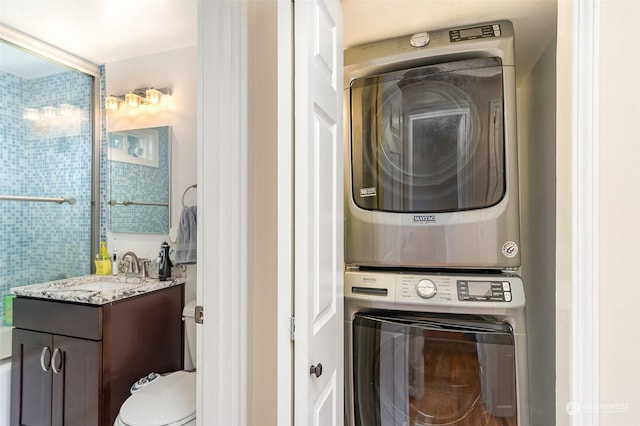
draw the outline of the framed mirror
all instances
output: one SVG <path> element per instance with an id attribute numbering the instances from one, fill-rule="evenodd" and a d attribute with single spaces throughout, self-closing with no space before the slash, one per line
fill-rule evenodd
<path id="1" fill-rule="evenodd" d="M 109 182 L 108 187 L 108 208 L 109 212 L 108 229 L 114 233 L 168 233 L 170 225 L 170 213 L 171 151 L 171 126 L 151 128 L 113 131 L 108 134 L 108 153 L 107 158 Z"/>

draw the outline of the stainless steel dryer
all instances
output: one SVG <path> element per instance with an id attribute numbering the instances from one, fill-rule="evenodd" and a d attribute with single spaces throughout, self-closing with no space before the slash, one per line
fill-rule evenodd
<path id="1" fill-rule="evenodd" d="M 521 279 L 513 275 L 482 275 L 368 271 L 350 270 L 345 273 L 346 414 L 346 424 L 350 426 L 506 425 L 528 426 L 528 406 L 525 316 L 525 296 Z"/>
<path id="2" fill-rule="evenodd" d="M 344 61 L 345 157 L 345 264 L 350 265 L 380 267 L 512 269 L 520 266 L 519 239 L 519 192 L 516 117 L 516 93 L 513 25 L 506 20 L 421 33 L 373 42 L 346 50 Z"/>

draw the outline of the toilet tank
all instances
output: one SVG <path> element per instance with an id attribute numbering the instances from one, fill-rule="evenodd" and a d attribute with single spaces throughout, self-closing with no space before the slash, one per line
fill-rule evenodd
<path id="1" fill-rule="evenodd" d="M 186 342 L 185 346 L 186 350 L 185 353 L 184 366 L 185 370 L 195 369 L 196 365 L 196 324 L 194 319 L 195 315 L 196 300 L 193 300 L 188 302 L 183 309 L 183 317 L 185 328 L 185 336 Z"/>

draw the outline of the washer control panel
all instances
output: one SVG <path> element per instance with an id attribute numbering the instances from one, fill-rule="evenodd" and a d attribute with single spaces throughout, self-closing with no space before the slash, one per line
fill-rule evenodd
<path id="1" fill-rule="evenodd" d="M 345 298 L 379 303 L 386 306 L 415 305 L 445 306 L 449 307 L 458 306 L 473 309 L 482 307 L 513 308 L 525 305 L 524 287 L 521 279 L 514 275 L 453 274 L 404 271 L 394 271 L 386 272 L 378 271 L 346 270 L 345 275 Z"/>
<path id="2" fill-rule="evenodd" d="M 463 301 L 480 301 L 503 302 L 508 302 L 512 301 L 511 283 L 507 281 L 457 280 L 457 288 L 458 300 Z"/>

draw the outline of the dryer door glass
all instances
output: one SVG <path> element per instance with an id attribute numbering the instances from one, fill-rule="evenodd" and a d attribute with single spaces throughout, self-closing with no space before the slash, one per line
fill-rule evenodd
<path id="1" fill-rule="evenodd" d="M 352 182 L 353 200 L 362 209 L 404 213 L 413 212 L 447 212 L 485 208 L 496 204 L 504 197 L 506 188 L 505 180 L 502 65 L 499 58 L 480 58 L 397 71 L 353 80 L 350 89 L 351 98 L 350 113 Z"/>
<path id="2" fill-rule="evenodd" d="M 357 314 L 353 322 L 353 396 L 355 425 L 362 426 L 490 425 L 516 425 L 516 374 L 514 337 L 508 324 L 477 317 L 429 317 L 409 314 L 402 316 Z"/>

